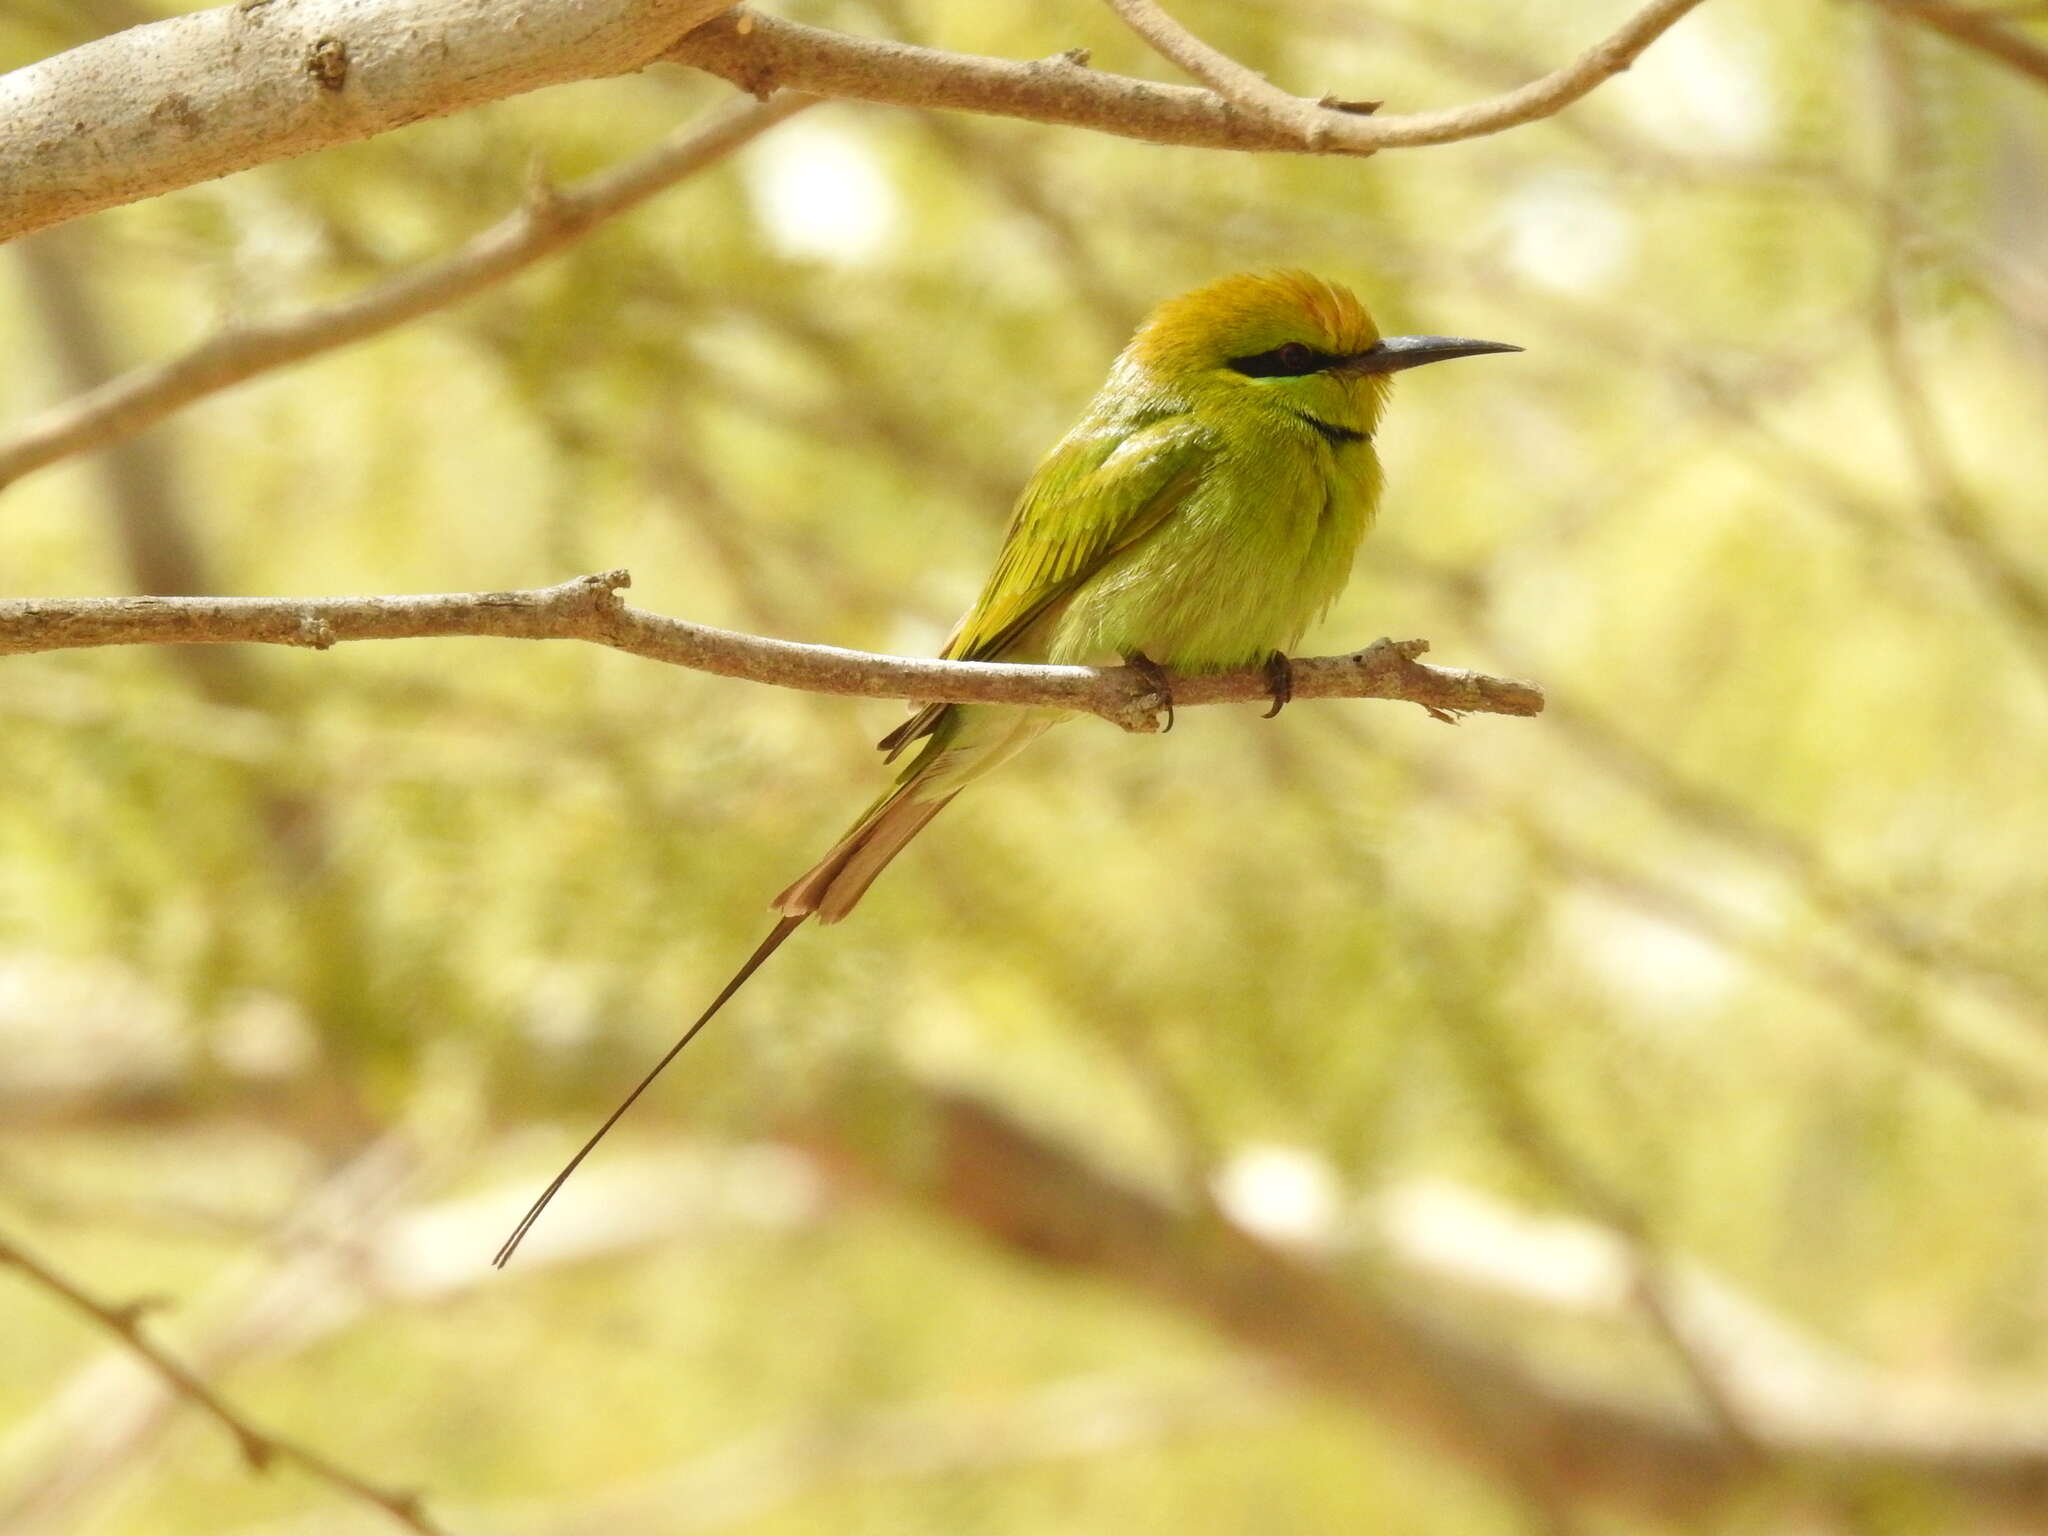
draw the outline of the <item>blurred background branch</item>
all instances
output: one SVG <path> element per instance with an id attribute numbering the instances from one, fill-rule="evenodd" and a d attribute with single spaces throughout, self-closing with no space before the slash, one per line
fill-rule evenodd
<path id="1" fill-rule="evenodd" d="M 2029 6 L 2006 7 L 1984 3 L 1972 4 L 1952 3 L 1948 0 L 1872 0 L 1876 4 L 1995 60 L 2040 84 L 2048 86 L 2048 47 L 2026 36 L 2014 24 L 2014 19 L 2039 13 Z"/>
<path id="2" fill-rule="evenodd" d="M 428 1517 L 417 1495 L 373 1484 L 307 1444 L 258 1427 L 149 1335 L 143 1321 L 155 1304 L 143 1301 L 114 1304 L 99 1300 L 65 1274 L 10 1239 L 0 1235 L 0 1266 L 13 1269 L 32 1285 L 82 1315 L 119 1340 L 124 1349 L 148 1366 L 168 1390 L 213 1420 L 231 1436 L 249 1469 L 261 1473 L 279 1464 L 290 1465 L 349 1498 L 374 1506 L 396 1524 L 425 1536 L 441 1536 L 442 1528 Z"/>
<path id="3" fill-rule="evenodd" d="M 1614 1237 L 1633 1292 L 1652 1295 L 1658 1331 L 1676 1330 L 1688 1355 L 1712 1347 L 1711 1416 L 1532 1370 L 1299 1254 L 1290 1254 L 1226 1221 L 1186 1219 L 1128 1186 L 1122 1188 L 989 1105 L 941 1092 L 930 1098 L 938 1160 L 911 1185 L 939 1209 L 1037 1262 L 1097 1272 L 1188 1312 L 1322 1389 L 1349 1397 L 1505 1483 L 1567 1510 L 1585 1498 L 1667 1518 L 1712 1505 L 1753 1476 L 1762 1456 L 1802 1463 L 1805 1475 L 1852 1486 L 1860 1479 L 1917 1472 L 2021 1529 L 2048 1529 L 2048 1441 L 2035 1416 L 2040 1397 L 1966 1406 L 1834 1369 L 1786 1329 L 1714 1299 L 1707 1281 L 1642 1268 L 1637 1236 Z M 1584 1183 L 1544 1152 L 1545 1165 L 1583 1191 Z M 1526 1147 L 1533 1122 L 1518 1119 L 1515 1135 Z"/>
<path id="4" fill-rule="evenodd" d="M 0 490 L 23 475 L 76 453 L 98 449 L 141 431 L 191 403 L 267 372 L 367 338 L 466 298 L 517 273 L 734 151 L 813 102 L 794 93 L 767 104 L 726 109 L 707 122 L 679 130 L 656 148 L 616 168 L 560 189 L 537 174 L 518 210 L 442 260 L 400 275 L 341 303 L 274 320 L 232 326 L 169 359 L 108 378 L 17 428 L 0 445 Z M 192 593 L 204 588 L 149 575 L 138 590 L 155 593 Z M 31 260 L 47 246 L 39 240 L 21 246 Z"/>

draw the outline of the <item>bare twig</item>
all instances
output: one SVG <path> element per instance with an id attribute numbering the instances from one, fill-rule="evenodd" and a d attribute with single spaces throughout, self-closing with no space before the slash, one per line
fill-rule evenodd
<path id="1" fill-rule="evenodd" d="M 325 598 L 147 598 L 23 599 L 0 602 L 0 655 L 132 644 L 259 643 L 324 649 L 341 641 L 459 636 L 582 640 L 716 675 L 819 693 L 928 702 L 997 703 L 1087 711 L 1135 732 L 1157 731 L 1159 700 L 1133 669 L 993 664 L 903 658 L 802 644 L 720 630 L 631 608 L 616 596 L 631 580 L 622 569 L 531 590 L 484 593 Z M 1406 699 L 1440 715 L 1467 711 L 1532 716 L 1543 709 L 1542 691 L 1533 684 L 1420 663 L 1428 642 L 1382 640 L 1356 654 L 1295 661 L 1293 697 Z M 1173 678 L 1175 706 L 1266 700 L 1271 686 L 1264 668 Z"/>
<path id="2" fill-rule="evenodd" d="M 1192 147 L 1366 155 L 1383 149 L 1445 144 L 1501 131 L 1557 113 L 1631 65 L 1650 44 L 1701 0 L 1654 0 L 1579 58 L 1532 83 L 1481 102 L 1430 112 L 1373 117 L 1319 104 L 1313 122 L 1282 125 L 1244 112 L 1213 91 L 1158 84 L 1089 69 L 1079 52 L 1027 63 L 945 52 L 809 27 L 741 7 L 702 26 L 670 50 L 667 57 L 720 75 L 759 95 L 783 88 L 918 108 L 968 111 L 1083 127 L 1119 136 Z"/>
<path id="3" fill-rule="evenodd" d="M 1998 7 L 1960 5 L 1944 0 L 1872 0 L 1881 9 L 1913 21 L 1993 59 L 2042 84 L 2048 85 L 2048 47 L 2011 29 Z"/>
<path id="4" fill-rule="evenodd" d="M 1194 36 L 1152 0 L 1106 0 L 1110 7 L 1160 55 L 1233 105 L 1280 128 L 1302 134 L 1314 146 L 1327 129 L 1326 105 L 1295 96 L 1273 85 L 1261 75 Z"/>
<path id="5" fill-rule="evenodd" d="M 286 1339 L 341 1326 L 341 1310 L 328 1304 L 345 1277 L 353 1277 L 359 1251 L 422 1172 L 419 1150 L 409 1136 L 395 1133 L 368 1144 L 295 1200 L 289 1218 L 266 1234 L 262 1250 L 180 1307 L 193 1324 L 179 1358 L 191 1374 L 210 1380 L 256 1355 L 281 1349 Z M 93 1511 L 120 1497 L 124 1471 L 167 1429 L 184 1399 L 116 1338 L 111 1349 L 84 1363 L 33 1413 L 11 1427 L 0 1445 L 0 1462 L 16 1474 L 0 1494 L 0 1530 L 14 1536 L 79 1530 L 93 1523 Z"/>
<path id="6" fill-rule="evenodd" d="M 457 1165 L 463 1142 L 425 1153 L 396 1137 L 372 1146 L 297 1205 L 289 1222 L 268 1234 L 260 1252 L 180 1310 L 196 1321 L 182 1358 L 195 1373 L 208 1376 L 295 1357 L 392 1308 L 451 1304 L 499 1275 L 486 1261 L 497 1234 L 531 1198 L 523 1182 L 453 1199 L 410 1204 L 407 1194 Z M 583 1197 L 527 1249 L 525 1274 L 649 1249 L 682 1236 L 697 1242 L 730 1228 L 755 1233 L 801 1230 L 827 1214 L 835 1192 L 810 1164 L 780 1144 L 703 1145 L 688 1143 L 592 1169 Z M 0 1463 L 14 1473 L 41 1459 L 43 1466 L 0 1490 L 0 1530 L 12 1536 L 87 1530 L 123 1491 L 121 1474 L 160 1444 L 180 1399 L 134 1371 L 124 1347 L 80 1367 L 43 1407 L 0 1437 Z M 466 1512 L 442 1510 L 441 1523 L 460 1531 L 479 1525 Z"/>
<path id="7" fill-rule="evenodd" d="M 208 1386 L 197 1374 L 152 1339 L 142 1324 L 149 1305 L 143 1302 L 120 1304 L 105 1302 L 10 1239 L 0 1235 L 0 1266 L 12 1267 L 37 1286 L 119 1339 L 128 1351 L 147 1365 L 172 1391 L 216 1421 L 234 1440 L 249 1468 L 260 1473 L 279 1463 L 288 1463 L 354 1499 L 376 1506 L 401 1526 L 422 1536 L 442 1536 L 442 1529 L 427 1516 L 417 1494 L 372 1483 L 311 1448 L 258 1427 Z"/>
<path id="8" fill-rule="evenodd" d="M 741 147 L 814 101 L 793 93 L 766 104 L 748 104 L 679 131 L 649 153 L 563 189 L 541 188 L 525 205 L 440 261 L 415 269 L 344 301 L 271 321 L 227 329 L 172 359 L 131 370 L 34 417 L 0 443 L 0 487 L 62 458 L 125 439 L 194 401 L 269 371 L 384 332 L 505 280 Z"/>

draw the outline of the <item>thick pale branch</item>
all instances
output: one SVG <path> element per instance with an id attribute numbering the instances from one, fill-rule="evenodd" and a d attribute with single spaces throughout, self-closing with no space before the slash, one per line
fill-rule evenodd
<path id="1" fill-rule="evenodd" d="M 245 0 L 116 34 L 0 78 L 0 241 L 70 218 L 557 83 L 631 72 L 661 58 L 715 72 L 762 96 L 775 89 L 1016 117 L 1191 147 L 1368 154 L 1380 149 L 1445 143 L 1500 131 L 1558 112 L 1627 66 L 1699 0 L 1651 0 L 1586 54 L 1539 80 L 1489 100 L 1439 111 L 1371 118 L 1318 102 L 1283 118 L 1215 93 L 1090 71 L 1077 53 L 1035 63 L 978 57 L 865 39 L 725 6 L 721 0 L 521 0 L 517 26 L 507 26 L 501 0 Z"/>
<path id="2" fill-rule="evenodd" d="M 687 31 L 724 9 L 728 0 L 521 0 L 510 22 L 502 0 L 241 0 L 121 32 L 0 77 L 0 241 L 81 215 L 551 85 L 635 71 L 650 63 Z"/>
<path id="3" fill-rule="evenodd" d="M 1441 144 L 1486 135 L 1552 115 L 1631 65 L 1649 45 L 1701 0 L 1654 0 L 1577 60 L 1527 85 L 1478 103 L 1438 111 L 1367 117 L 1332 105 L 1291 123 L 1248 113 L 1212 91 L 1159 84 L 1089 69 L 1078 53 L 1028 63 L 959 54 L 837 33 L 738 8 L 694 31 L 669 52 L 668 58 L 719 74 L 760 95 L 781 88 L 911 107 L 962 110 L 1082 127 L 1125 137 L 1192 147 L 1363 155 L 1388 148 Z"/>
<path id="4" fill-rule="evenodd" d="M 631 579 L 615 570 L 540 589 L 489 593 L 325 598 L 140 597 L 0 600 L 0 655 L 134 644 L 253 643 L 325 648 L 342 641 L 460 636 L 588 641 L 697 671 L 818 693 L 907 700 L 1047 706 L 1093 713 L 1132 731 L 1157 730 L 1160 701 L 1131 669 L 990 664 L 903 658 L 762 638 L 698 625 L 628 607 L 616 595 Z M 1381 698 L 1411 701 L 1441 716 L 1467 711 L 1532 716 L 1543 708 L 1542 691 L 1531 684 L 1416 661 L 1427 643 L 1381 641 L 1356 654 L 1294 662 L 1294 698 Z M 1264 700 L 1271 686 L 1262 668 L 1172 679 L 1175 706 Z"/>
<path id="5" fill-rule="evenodd" d="M 540 187 L 520 208 L 444 259 L 408 272 L 339 303 L 257 324 L 231 328 L 166 361 L 134 369 L 36 416 L 0 443 L 0 489 L 31 471 L 72 455 L 130 437 L 191 402 L 271 370 L 376 335 L 503 281 L 739 148 L 815 101 L 794 93 L 727 111 L 681 131 L 637 159 L 562 189 Z"/>

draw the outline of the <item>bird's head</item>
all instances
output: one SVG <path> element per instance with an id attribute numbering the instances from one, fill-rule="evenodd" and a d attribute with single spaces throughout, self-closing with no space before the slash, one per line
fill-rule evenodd
<path id="1" fill-rule="evenodd" d="M 1232 275 L 1161 303 L 1137 330 L 1120 363 L 1153 388 L 1276 407 L 1330 428 L 1369 436 L 1378 424 L 1392 374 L 1421 364 L 1483 354 L 1521 351 L 1514 345 L 1442 336 L 1382 337 L 1365 307 L 1348 288 L 1294 270 Z"/>

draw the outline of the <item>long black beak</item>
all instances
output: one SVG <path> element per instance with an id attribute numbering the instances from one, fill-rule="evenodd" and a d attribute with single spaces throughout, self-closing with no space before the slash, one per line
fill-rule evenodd
<path id="1" fill-rule="evenodd" d="M 1384 338 L 1367 351 L 1348 357 L 1341 366 L 1348 371 L 1370 374 L 1391 373 L 1430 363 L 1485 354 L 1521 352 L 1521 347 L 1509 344 L 1445 336 L 1399 336 Z"/>

